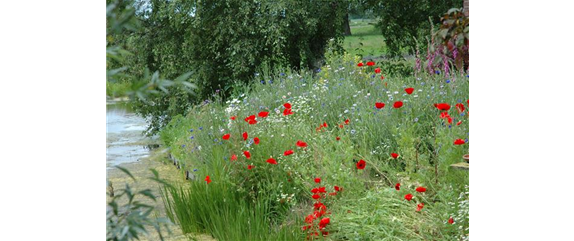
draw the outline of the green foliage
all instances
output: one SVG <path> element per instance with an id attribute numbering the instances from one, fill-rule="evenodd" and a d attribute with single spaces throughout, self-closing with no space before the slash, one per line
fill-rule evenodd
<path id="1" fill-rule="evenodd" d="M 453 145 L 454 139 L 468 139 L 468 115 L 458 113 L 454 105 L 468 101 L 468 78 L 461 76 L 447 84 L 443 75 L 422 76 L 420 80 L 410 76 L 394 76 L 383 66 L 382 73 L 373 75 L 375 67 L 357 67 L 358 58 L 338 55 L 328 50 L 326 55 L 327 64 L 318 71 L 298 71 L 278 68 L 261 70 L 256 78 L 260 82 L 247 86 L 238 82 L 231 97 L 224 102 L 219 98 L 205 105 L 193 107 L 188 115 L 175 117 L 160 133 L 161 139 L 171 147 L 171 153 L 180 161 L 183 170 L 192 170 L 196 180 L 179 190 L 169 192 L 170 203 L 178 202 L 173 214 L 176 221 L 190 230 L 197 228 L 213 233 L 222 221 L 217 221 L 219 214 L 234 220 L 245 220 L 237 214 L 228 214 L 215 208 L 223 205 L 227 211 L 227 200 L 243 200 L 251 205 L 267 205 L 260 211 L 268 217 L 263 229 L 267 230 L 269 225 L 290 223 L 293 218 L 290 213 L 296 213 L 295 217 L 309 214 L 311 199 L 309 190 L 314 187 L 313 178 L 320 177 L 328 191 L 332 191 L 335 185 L 343 187 L 342 191 L 326 203 L 332 213 L 331 219 L 332 225 L 327 230 L 333 239 L 385 240 L 453 240 L 465 234 L 445 222 L 461 209 L 449 204 L 456 201 L 468 182 L 468 172 L 449 170 L 450 165 L 461 161 L 462 155 L 468 153 L 468 145 Z M 453 119 L 452 125 L 440 117 L 440 112 L 432 103 L 449 103 L 453 106 L 449 112 Z M 243 118 L 268 110 L 270 115 L 265 118 L 257 117 L 258 123 L 250 126 Z M 285 101 L 292 104 L 294 115 L 282 115 Z M 367 161 L 367 168 L 358 171 L 355 166 L 359 159 Z M 250 213 L 259 208 L 250 207 L 230 207 Z M 420 185 L 428 188 L 427 193 L 419 194 L 413 190 Z M 402 108 L 395 110 L 392 106 L 397 99 L 405 102 Z M 408 192 L 415 195 L 414 201 L 408 202 L 403 198 Z M 303 149 L 294 145 L 300 139 L 309 145 Z M 374 102 L 385 102 L 386 106 L 379 110 L 374 107 Z M 404 90 L 407 86 L 415 88 L 415 92 L 408 96 Z M 277 166 L 265 162 L 270 156 L 277 160 Z M 415 211 L 418 202 L 425 202 L 424 210 Z M 290 149 L 295 150 L 293 155 L 283 157 L 283 152 Z M 465 229 L 469 225 L 463 220 L 454 220 Z M 242 153 L 247 150 L 251 152 L 251 159 L 246 159 Z M 394 190 L 394 183 L 402 183 L 401 191 Z M 241 136 L 244 131 L 248 133 L 249 139 L 245 142 Z M 401 154 L 397 160 L 389 156 L 393 152 Z M 207 185 L 204 179 L 208 174 L 213 182 Z M 257 146 L 252 142 L 256 136 L 262 141 Z M 231 134 L 230 140 L 221 140 L 225 133 Z M 380 80 L 380 74 L 387 76 L 387 84 Z M 299 221 L 291 230 L 302 227 L 303 223 Z M 243 237 L 238 228 L 233 237 Z M 234 153 L 238 158 L 235 162 L 230 159 Z M 318 129 L 325 122 L 329 127 Z M 198 218 L 204 226 L 196 225 Z M 247 165 L 256 166 L 248 171 Z"/>
<path id="2" fill-rule="evenodd" d="M 385 42 L 391 56 L 398 56 L 404 53 L 413 54 L 416 50 L 416 42 L 414 38 L 423 40 L 428 31 L 426 31 L 429 17 L 433 19 L 433 23 L 437 25 L 440 16 L 449 9 L 454 7 L 458 7 L 462 5 L 462 1 L 456 0 L 366 0 L 365 2 L 379 19 L 378 26 L 385 38 Z"/>
<path id="3" fill-rule="evenodd" d="M 198 96 L 187 95 L 177 89 L 171 93 L 154 96 L 148 103 L 153 103 L 155 107 L 143 107 L 146 103 L 140 103 L 141 108 L 136 108 L 136 112 L 154 119 L 149 129 L 151 135 L 155 133 L 176 114 L 187 114 L 189 106 L 210 98 L 218 89 L 225 96 L 232 92 L 230 88 L 236 82 L 248 83 L 252 79 L 257 68 L 264 65 L 273 68 L 281 66 L 297 69 L 316 68 L 321 65 L 326 46 L 333 41 L 341 52 L 343 18 L 348 10 L 345 2 L 334 1 L 327 4 L 323 1 L 283 0 L 269 2 L 256 0 L 194 1 L 177 0 L 173 1 L 153 0 L 139 4 L 137 15 L 142 27 L 141 31 L 118 34 L 113 35 L 113 39 L 133 54 L 125 56 L 126 73 L 140 79 L 144 77 L 146 69 L 161 72 L 164 78 L 172 79 L 193 69 L 192 81 L 198 85 Z"/>
<path id="4" fill-rule="evenodd" d="M 412 61 L 404 60 L 393 60 L 385 59 L 383 60 L 377 61 L 377 65 L 381 67 L 380 68 L 384 70 L 385 74 L 385 76 L 398 77 L 408 77 L 413 75 L 413 65 Z"/>
<path id="5" fill-rule="evenodd" d="M 131 186 L 126 183 L 125 188 L 115 192 L 111 192 L 113 197 L 107 204 L 107 212 L 106 227 L 107 233 L 106 241 L 122 241 L 137 240 L 144 235 L 148 235 L 147 226 L 152 227 L 156 230 L 161 241 L 165 240 L 161 230 L 162 226 L 168 229 L 169 220 L 165 218 L 153 218 L 152 215 L 155 207 L 147 203 L 156 203 L 156 198 L 150 189 L 138 191 L 132 190 Z M 120 167 L 116 167 L 128 175 L 135 182 L 135 178 L 127 169 Z"/>

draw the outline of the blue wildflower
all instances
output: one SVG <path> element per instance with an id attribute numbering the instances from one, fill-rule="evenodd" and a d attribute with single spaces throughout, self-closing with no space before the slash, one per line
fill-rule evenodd
<path id="1" fill-rule="evenodd" d="M 198 169 L 193 169 L 194 172 L 198 171 Z"/>
<path id="2" fill-rule="evenodd" d="M 203 130 L 203 127 L 199 127 L 199 130 Z"/>
<path id="3" fill-rule="evenodd" d="M 180 147 L 185 148 L 186 145 L 184 144 Z"/>
<path id="4" fill-rule="evenodd" d="M 451 82 L 448 78 L 446 81 L 446 83 L 450 83 Z"/>
<path id="5" fill-rule="evenodd" d="M 440 74 L 440 71 L 439 70 L 435 70 L 435 74 Z"/>
<path id="6" fill-rule="evenodd" d="M 188 131 L 192 132 L 195 130 L 191 129 Z"/>

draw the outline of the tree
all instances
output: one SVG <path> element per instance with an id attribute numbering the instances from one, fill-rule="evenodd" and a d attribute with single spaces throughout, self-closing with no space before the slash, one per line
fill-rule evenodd
<path id="1" fill-rule="evenodd" d="M 148 129 L 150 134 L 155 133 L 175 115 L 184 115 L 192 106 L 205 100 L 218 90 L 225 96 L 231 92 L 229 88 L 235 81 L 249 82 L 259 67 L 266 66 L 270 68 L 285 67 L 296 69 L 314 69 L 322 64 L 326 47 L 331 42 L 342 51 L 343 29 L 344 17 L 348 7 L 347 1 L 278 0 L 274 1 L 247 0 L 196 1 L 176 0 L 151 0 L 137 6 L 136 15 L 142 26 L 142 30 L 137 32 L 126 32 L 115 37 L 125 45 L 127 50 L 133 54 L 126 57 L 127 73 L 143 79 L 148 68 L 151 72 L 160 71 L 163 78 L 172 79 L 183 73 L 193 70 L 192 81 L 199 86 L 196 96 L 189 94 L 177 87 L 169 88 L 169 94 L 160 94 L 137 101 L 135 111 L 152 121 Z"/>

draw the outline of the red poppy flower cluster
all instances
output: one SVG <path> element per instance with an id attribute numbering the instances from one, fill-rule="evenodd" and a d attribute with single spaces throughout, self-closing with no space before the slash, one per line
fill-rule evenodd
<path id="1" fill-rule="evenodd" d="M 325 121 L 324 123 L 320 125 L 320 126 L 316 128 L 317 133 L 318 132 L 322 130 L 322 128 L 327 128 L 328 126 L 328 125 Z"/>
<path id="2" fill-rule="evenodd" d="M 248 124 L 252 125 L 257 123 L 257 121 L 255 115 L 252 115 L 247 117 L 244 119 L 247 123 L 248 121 Z"/>
<path id="3" fill-rule="evenodd" d="M 319 236 L 319 231 L 324 236 L 328 236 L 328 231 L 325 230 L 328 224 L 330 224 L 330 218 L 325 216 L 331 213 L 327 211 L 327 208 L 324 203 L 321 202 L 321 199 L 327 197 L 323 194 L 327 193 L 326 187 L 322 186 L 323 187 L 316 187 L 311 190 L 312 198 L 317 201 L 313 205 L 313 213 L 305 217 L 305 224 L 302 228 L 303 231 L 307 231 L 307 239 L 313 238 L 313 236 Z M 334 186 L 335 192 L 328 194 L 331 196 L 335 196 L 338 192 L 342 191 L 342 187 Z M 314 182 L 318 184 L 321 182 L 321 178 L 315 178 Z M 315 220 L 319 220 L 318 224 Z"/>
<path id="4" fill-rule="evenodd" d="M 290 103 L 286 103 L 283 105 L 285 108 L 283 114 L 285 116 L 294 114 L 293 113 L 291 108 L 291 104 Z"/>
<path id="5" fill-rule="evenodd" d="M 426 192 L 427 189 L 425 187 L 420 186 L 415 189 L 415 191 L 422 193 Z M 409 193 L 404 196 L 404 197 L 407 201 L 411 201 L 414 196 L 410 193 Z M 416 210 L 417 212 L 421 210 L 424 206 L 424 203 L 419 203 Z M 395 186 L 395 188 L 398 192 L 400 189 L 400 183 L 396 183 Z"/>
<path id="6" fill-rule="evenodd" d="M 205 180 L 207 183 L 208 185 L 211 181 L 210 177 L 208 174 L 205 179 Z"/>

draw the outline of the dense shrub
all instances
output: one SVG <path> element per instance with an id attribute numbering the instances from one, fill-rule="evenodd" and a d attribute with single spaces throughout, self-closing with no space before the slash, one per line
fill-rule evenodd
<path id="1" fill-rule="evenodd" d="M 437 70 L 442 70 L 448 76 L 450 72 L 458 70 L 462 72 L 468 70 L 469 66 L 469 18 L 464 15 L 462 9 L 452 8 L 441 18 L 441 24 L 438 30 L 434 31 L 433 27 L 431 31 L 431 37 L 429 41 L 427 56 L 427 64 L 426 68 L 429 73 L 433 73 Z"/>

